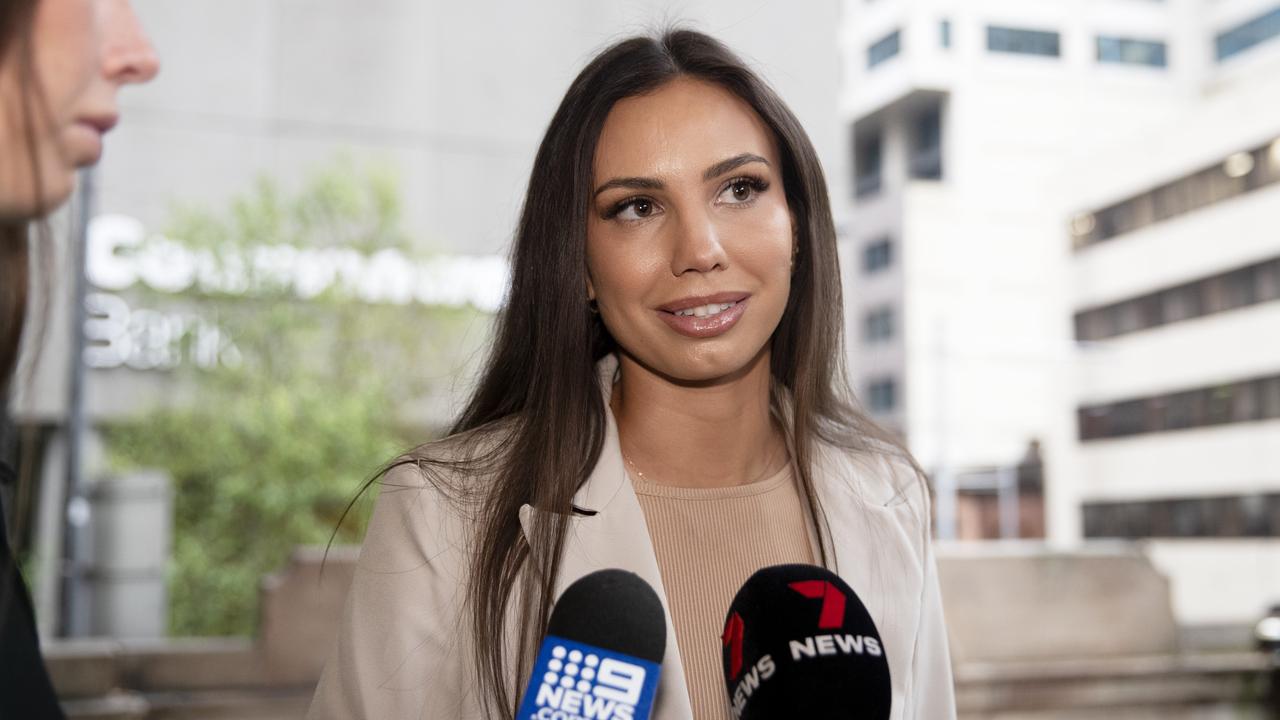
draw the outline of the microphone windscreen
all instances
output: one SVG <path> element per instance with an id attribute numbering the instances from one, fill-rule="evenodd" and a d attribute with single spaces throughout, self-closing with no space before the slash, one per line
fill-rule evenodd
<path id="1" fill-rule="evenodd" d="M 665 650 L 666 634 L 665 615 L 661 602 L 653 588 L 636 574 L 618 569 L 605 569 L 588 574 L 571 584 L 556 602 L 549 621 L 547 634 L 661 664 Z"/>
<path id="2" fill-rule="evenodd" d="M 750 720 L 791 716 L 814 720 L 840 719 L 881 720 L 889 718 L 892 696 L 887 651 L 872 618 L 852 588 L 834 573 L 813 565 L 791 564 L 763 568 L 751 576 L 737 593 L 727 615 L 722 637 L 725 680 L 735 718 Z"/>
<path id="3" fill-rule="evenodd" d="M 666 640 L 665 612 L 655 591 L 638 574 L 611 568 L 589 574 L 570 584 L 555 604 L 517 717 L 563 720 L 648 720 L 653 710 Z"/>

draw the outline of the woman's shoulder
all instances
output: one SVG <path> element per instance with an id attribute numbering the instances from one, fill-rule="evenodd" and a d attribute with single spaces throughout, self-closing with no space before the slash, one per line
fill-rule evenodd
<path id="1" fill-rule="evenodd" d="M 501 451 L 510 439 L 514 428 L 514 418 L 508 417 L 493 421 L 482 426 L 426 442 L 407 450 L 391 462 L 381 476 L 381 484 L 385 487 L 427 490 L 433 489 L 446 495 L 468 494 L 464 491 L 475 490 L 493 479 L 502 463 Z"/>
<path id="2" fill-rule="evenodd" d="M 467 546 L 486 494 L 500 466 L 499 452 L 511 431 L 510 421 L 501 420 L 481 427 L 428 442 L 413 448 L 394 459 L 376 481 L 378 495 L 365 539 L 365 545 L 412 547 L 417 555 L 425 554 L 429 557 L 449 549 Z"/>
<path id="3" fill-rule="evenodd" d="M 906 449 L 876 438 L 864 438 L 847 446 L 819 440 L 815 444 L 824 466 L 830 469 L 828 481 L 838 483 L 856 498 L 859 503 L 871 508 L 905 512 L 927 530 L 931 512 L 928 479 Z"/>

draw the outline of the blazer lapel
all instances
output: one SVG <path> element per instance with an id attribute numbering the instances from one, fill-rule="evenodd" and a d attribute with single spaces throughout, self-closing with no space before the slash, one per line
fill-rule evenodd
<path id="1" fill-rule="evenodd" d="M 617 364 L 616 356 L 609 354 L 597 364 L 606 412 L 607 430 L 601 454 L 588 480 L 575 495 L 574 506 L 595 514 L 573 516 L 570 520 L 559 574 L 555 584 L 557 598 L 571 583 L 594 571 L 615 568 L 633 572 L 650 584 L 660 598 L 665 612 L 666 646 L 653 717 L 659 720 L 682 720 L 693 717 L 684 672 L 671 619 L 671 612 L 642 510 L 626 474 L 621 455 L 616 423 L 609 406 Z M 520 511 L 520 521 L 526 538 L 531 537 L 532 528 L 546 512 L 525 504 Z"/>

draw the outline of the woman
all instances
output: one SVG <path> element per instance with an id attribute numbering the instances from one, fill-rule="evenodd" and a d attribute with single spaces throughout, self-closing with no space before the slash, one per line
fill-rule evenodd
<path id="1" fill-rule="evenodd" d="M 513 282 L 484 377 L 448 436 L 396 460 L 383 479 L 333 656 L 325 667 L 310 718 L 511 718 L 554 599 L 572 581 L 599 568 L 618 567 L 637 573 L 659 591 L 669 620 L 655 718 L 730 718 L 720 665 L 723 618 L 736 589 L 756 568 L 786 562 L 823 563 L 856 589 L 883 635 L 891 670 L 894 718 L 941 719 L 954 716 L 950 667 L 929 531 L 928 493 L 911 457 L 855 409 L 842 369 L 840 283 L 833 226 L 821 169 L 809 140 L 787 107 L 723 45 L 697 32 L 672 31 L 659 38 L 630 38 L 602 52 L 572 83 L 537 152 L 513 251 Z"/>
<path id="2" fill-rule="evenodd" d="M 0 6 L 0 398 L 7 399 L 25 317 L 28 282 L 28 224 L 60 206 L 72 192 L 76 169 L 95 163 L 102 153 L 102 136 L 117 122 L 116 93 L 125 84 L 147 81 L 156 74 L 159 64 L 127 0 L 5 0 Z M 4 512 L 0 512 L 0 718 L 62 718 L 40 656 L 30 600 L 7 543 Z M 12 480 L 12 470 L 0 458 L 0 483 Z"/>

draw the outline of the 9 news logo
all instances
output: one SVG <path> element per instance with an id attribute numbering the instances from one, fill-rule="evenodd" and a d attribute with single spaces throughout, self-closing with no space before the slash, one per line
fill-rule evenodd
<path id="1" fill-rule="evenodd" d="M 559 638 L 547 637 L 534 669 L 534 678 L 541 681 L 525 698 L 517 717 L 523 720 L 629 720 L 649 717 L 658 678 L 658 666 L 648 661 Z"/>

